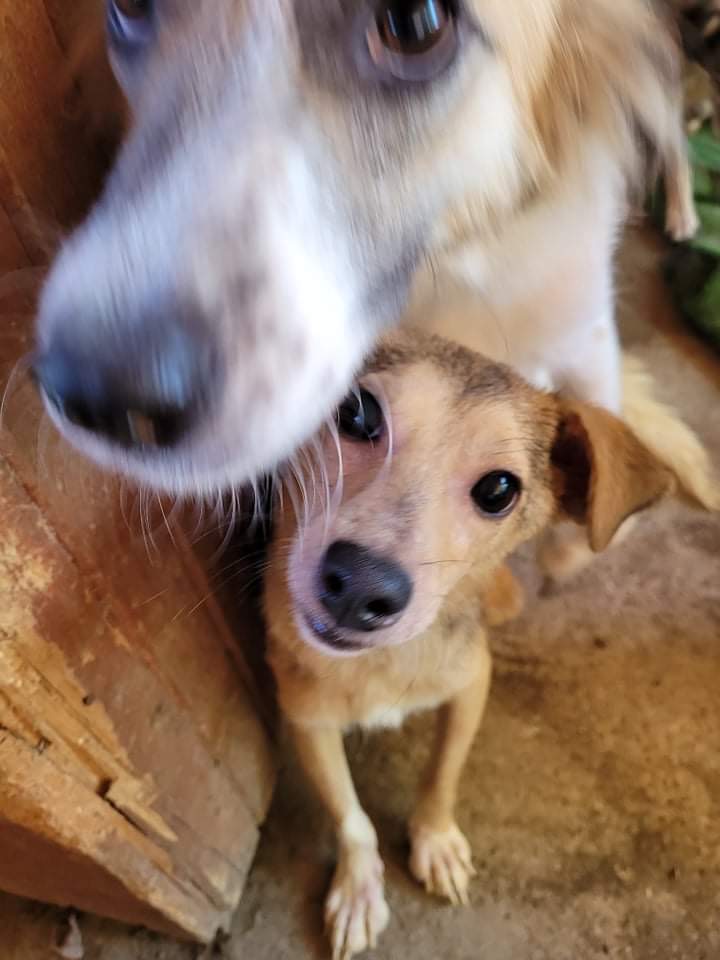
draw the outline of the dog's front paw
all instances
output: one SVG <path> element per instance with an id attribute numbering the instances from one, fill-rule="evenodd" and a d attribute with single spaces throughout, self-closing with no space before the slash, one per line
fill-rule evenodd
<path id="1" fill-rule="evenodd" d="M 379 936 L 387 926 L 389 919 L 389 909 L 385 900 L 383 879 L 384 869 L 382 861 L 374 847 L 356 846 L 341 851 L 340 857 L 326 901 L 325 910 L 326 929 L 331 940 L 334 960 L 346 960 L 368 949 L 374 948 Z"/>
<path id="2" fill-rule="evenodd" d="M 448 829 L 440 831 L 421 825 L 411 825 L 410 832 L 411 846 L 410 869 L 414 877 L 425 886 L 428 893 L 450 900 L 456 906 L 469 904 L 468 889 L 470 880 L 475 875 L 469 843 L 456 825 L 452 824 Z"/>

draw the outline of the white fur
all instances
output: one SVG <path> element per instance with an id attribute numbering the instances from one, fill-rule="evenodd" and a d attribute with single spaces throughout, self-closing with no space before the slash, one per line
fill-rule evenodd
<path id="1" fill-rule="evenodd" d="M 496 360 L 507 362 L 538 387 L 563 390 L 617 412 L 620 407 L 619 351 L 614 319 L 613 259 L 619 229 L 625 216 L 624 184 L 619 168 L 602 144 L 590 139 L 579 157 L 575 171 L 556 186 L 553 192 L 510 223 L 500 234 L 484 241 L 466 240 L 444 254 L 439 283 L 436 272 L 433 285 L 420 283 L 408 321 L 453 339 Z"/>

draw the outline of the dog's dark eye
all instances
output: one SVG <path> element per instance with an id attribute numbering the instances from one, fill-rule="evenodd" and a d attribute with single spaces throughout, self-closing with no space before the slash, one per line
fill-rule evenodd
<path id="1" fill-rule="evenodd" d="M 114 6 L 121 15 L 129 19 L 137 19 L 147 17 L 150 11 L 150 0 L 114 0 Z"/>
<path id="2" fill-rule="evenodd" d="M 340 406 L 337 413 L 337 422 L 340 433 L 351 439 L 368 442 L 378 440 L 382 433 L 384 419 L 380 405 L 373 395 L 362 387 L 359 391 L 351 393 Z"/>
<path id="3" fill-rule="evenodd" d="M 458 42 L 456 19 L 456 4 L 450 0 L 381 0 L 375 10 L 375 15 L 367 33 L 368 48 L 375 66 L 392 77 L 407 81 L 425 81 L 433 78 L 448 66 L 456 53 Z"/>
<path id="4" fill-rule="evenodd" d="M 110 0 L 108 10 L 108 18 L 110 30 L 113 38 L 123 44 L 134 45 L 142 43 L 148 38 L 153 14 L 153 0 Z"/>
<path id="5" fill-rule="evenodd" d="M 476 504 L 483 513 L 494 516 L 499 516 L 508 514 L 516 504 L 521 490 L 520 480 L 514 475 L 506 471 L 493 471 L 480 479 L 472 489 L 471 495 Z"/>

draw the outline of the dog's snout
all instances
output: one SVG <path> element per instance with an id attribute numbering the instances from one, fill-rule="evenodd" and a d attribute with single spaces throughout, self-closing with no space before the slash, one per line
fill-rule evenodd
<path id="1" fill-rule="evenodd" d="M 60 340 L 51 341 L 36 357 L 33 364 L 33 374 L 49 405 L 60 418 L 102 439 L 124 447 L 168 447 L 178 443 L 193 424 L 203 403 L 210 372 L 204 351 L 191 335 L 175 330 L 173 334 L 153 344 L 139 342 L 135 349 L 119 344 L 113 349 L 89 352 Z"/>
<path id="2" fill-rule="evenodd" d="M 378 630 L 392 625 L 409 603 L 412 593 L 412 583 L 405 571 L 394 562 L 350 541 L 336 541 L 328 549 L 323 559 L 320 574 L 320 601 L 339 627 L 367 632 Z"/>

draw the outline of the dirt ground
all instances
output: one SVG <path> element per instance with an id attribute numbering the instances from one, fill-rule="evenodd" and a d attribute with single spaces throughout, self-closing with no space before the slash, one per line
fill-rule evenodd
<path id="1" fill-rule="evenodd" d="M 351 740 L 350 750 L 359 791 L 381 836 L 392 921 L 375 954 L 375 959 L 454 960 L 717 960 L 720 951 L 720 518 L 709 518 L 672 503 L 643 519 L 635 535 L 560 592 L 538 595 L 537 573 L 527 556 L 517 562 L 532 597 L 523 619 L 494 634 L 495 674 L 488 711 L 463 783 L 459 820 L 473 847 L 478 869 L 469 909 L 454 909 L 426 897 L 407 876 L 404 826 L 418 775 L 430 745 L 431 717 L 414 718 L 402 731 Z M 333 848 L 326 821 L 290 758 L 282 775 L 249 885 L 228 940 L 207 951 L 81 916 L 86 960 L 193 960 L 215 956 L 231 960 L 318 960 L 327 956 L 320 923 L 323 896 L 332 868 Z M 625 327 L 626 337 L 652 367 L 663 397 L 674 402 L 709 443 L 720 466 L 720 363 L 695 363 L 677 338 L 635 316 Z M 50 945 L 61 916 L 51 909 L 0 897 L 0 960 L 43 960 L 54 956 Z"/>

